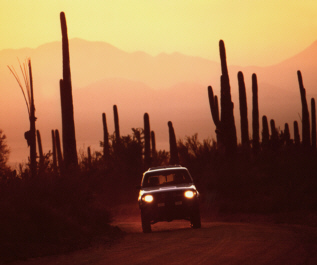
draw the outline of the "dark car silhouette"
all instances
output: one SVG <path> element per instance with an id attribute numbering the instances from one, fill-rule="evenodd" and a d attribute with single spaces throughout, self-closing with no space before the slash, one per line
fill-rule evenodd
<path id="1" fill-rule="evenodd" d="M 151 168 L 143 174 L 140 189 L 138 201 L 141 212 L 141 216 L 142 228 L 144 233 L 151 232 L 151 225 L 161 221 L 169 221 L 180 219 L 184 219 L 190 221 L 192 228 L 201 228 L 201 223 L 199 205 L 199 193 L 195 186 L 192 178 L 187 168 L 180 166 L 167 166 L 165 167 L 159 167 Z"/>

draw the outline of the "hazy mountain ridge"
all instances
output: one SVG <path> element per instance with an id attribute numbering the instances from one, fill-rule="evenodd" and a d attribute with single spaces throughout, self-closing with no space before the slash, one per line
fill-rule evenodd
<path id="1" fill-rule="evenodd" d="M 101 113 L 105 112 L 108 118 L 109 132 L 113 130 L 112 107 L 115 103 L 118 107 L 122 134 L 130 133 L 132 127 L 143 127 L 143 114 L 147 111 L 150 115 L 151 129 L 157 131 L 157 143 L 168 142 L 167 120 L 173 121 L 177 137 L 198 133 L 200 138 L 215 138 L 214 127 L 208 104 L 207 86 L 212 85 L 216 93 L 220 98 L 220 64 L 203 58 L 189 56 L 178 53 L 168 54 L 163 53 L 153 57 L 141 51 L 129 53 L 103 42 L 90 42 L 73 38 L 70 42 L 70 55 L 74 100 L 77 144 L 91 145 L 95 143 L 97 147 L 102 135 Z M 61 129 L 60 113 L 59 80 L 62 76 L 62 58 L 61 41 L 42 45 L 35 49 L 5 50 L 0 51 L 0 88 L 2 92 L 0 117 L 2 122 L 1 128 L 8 137 L 8 143 L 12 150 L 12 156 L 17 157 L 14 145 L 18 144 L 25 149 L 24 155 L 25 160 L 28 152 L 23 134 L 28 128 L 26 106 L 21 92 L 14 78 L 8 70 L 7 65 L 13 65 L 19 74 L 20 72 L 17 59 L 31 58 L 34 82 L 37 125 L 41 132 L 46 153 L 50 148 L 50 129 Z M 269 119 L 275 118 L 277 126 L 283 127 L 285 122 L 293 122 L 301 112 L 299 91 L 296 71 L 301 69 L 308 101 L 317 95 L 317 77 L 315 73 L 317 52 L 317 41 L 302 52 L 278 64 L 267 67 L 250 67 L 230 66 L 230 58 L 228 62 L 233 101 L 235 105 L 235 120 L 238 133 L 240 129 L 237 73 L 240 71 L 244 72 L 249 110 L 249 127 L 251 131 L 251 74 L 256 73 L 258 77 L 260 115 L 267 115 Z M 214 50 L 218 51 L 218 45 L 214 44 Z"/>

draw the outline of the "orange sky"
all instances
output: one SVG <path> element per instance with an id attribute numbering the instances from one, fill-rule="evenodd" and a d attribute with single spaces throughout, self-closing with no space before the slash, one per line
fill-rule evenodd
<path id="1" fill-rule="evenodd" d="M 226 45 L 229 64 L 265 66 L 279 62 L 303 50 L 317 39 L 317 1 L 313 0 L 296 1 L 292 0 L 268 0 L 264 1 L 246 0 L 224 0 L 220 1 L 210 0 L 150 0 L 118 0 L 114 1 L 104 0 L 89 0 L 85 1 L 59 0 L 50 1 L 32 0 L 21 1 L 17 0 L 0 0 L 0 49 L 29 47 L 34 48 L 44 43 L 61 39 L 59 16 L 60 11 L 65 11 L 69 30 L 69 38 L 75 37 L 89 40 L 104 41 L 126 51 L 135 51 L 140 50 L 154 55 L 164 52 L 171 53 L 177 51 L 188 55 L 199 56 L 213 60 L 220 61 L 217 47 L 219 39 L 223 39 Z"/>

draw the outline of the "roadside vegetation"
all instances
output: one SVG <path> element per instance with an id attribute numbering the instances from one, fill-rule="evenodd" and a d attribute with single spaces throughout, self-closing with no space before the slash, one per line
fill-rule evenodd
<path id="1" fill-rule="evenodd" d="M 79 167 L 65 173 L 55 172 L 51 153 L 45 154 L 45 168 L 33 178 L 28 165 L 21 165 L 18 173 L 5 166 L 1 168 L 2 172 L 0 186 L 0 254 L 2 261 L 7 261 L 67 252 L 88 247 L 96 243 L 110 243 L 123 234 L 119 229 L 111 226 L 111 221 L 119 215 L 126 217 L 138 214 L 137 196 L 138 192 L 135 186 L 140 182 L 144 167 L 144 145 L 143 130 L 133 130 L 131 135 L 121 136 L 120 146 L 116 143 L 114 136 L 110 137 L 108 159 L 106 160 L 101 152 L 95 152 L 88 157 L 88 152 L 79 154 Z M 203 219 L 218 221 L 252 221 L 252 219 L 280 223 L 288 223 L 316 225 L 317 196 L 315 190 L 317 183 L 317 158 L 315 154 L 308 155 L 294 149 L 294 145 L 289 147 L 283 146 L 276 150 L 268 149 L 255 156 L 244 156 L 242 147 L 238 146 L 237 157 L 229 159 L 216 148 L 216 143 L 209 140 L 199 141 L 198 135 L 177 140 L 179 163 L 189 169 L 202 195 L 201 206 Z M 158 151 L 155 160 L 150 161 L 152 166 L 169 164 L 169 151 Z M 8 150 L 5 141 L 1 141 L 2 150 Z"/>

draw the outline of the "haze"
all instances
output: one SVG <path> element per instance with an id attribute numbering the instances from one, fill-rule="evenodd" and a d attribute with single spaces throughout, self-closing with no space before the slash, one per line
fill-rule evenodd
<path id="1" fill-rule="evenodd" d="M 62 75 L 61 38 L 59 12 L 65 11 L 70 42 L 71 66 L 74 98 L 76 137 L 80 151 L 91 145 L 96 151 L 102 136 L 101 113 L 106 112 L 109 130 L 113 132 L 112 105 L 118 105 L 122 135 L 131 134 L 131 128 L 143 127 L 143 114 L 148 111 L 152 129 L 156 132 L 158 148 L 167 148 L 168 134 L 166 121 L 172 120 L 178 139 L 198 133 L 200 139 L 215 138 L 214 127 L 209 108 L 207 94 L 207 86 L 212 84 L 218 96 L 220 87 L 220 73 L 218 41 L 223 38 L 226 46 L 235 112 L 236 128 L 240 131 L 237 92 L 237 72 L 241 70 L 245 75 L 248 97 L 248 111 L 251 112 L 251 73 L 258 74 L 260 115 L 275 119 L 278 127 L 283 128 L 285 122 L 301 121 L 298 115 L 301 111 L 296 71 L 301 69 L 308 100 L 316 95 L 316 70 L 317 42 L 317 24 L 313 15 L 317 10 L 317 3 L 310 1 L 299 3 L 295 1 L 200 1 L 81 1 L 75 4 L 71 1 L 1 1 L 0 86 L 2 96 L 0 100 L 0 127 L 8 137 L 8 144 L 11 149 L 10 162 L 20 162 L 27 160 L 28 150 L 23 134 L 29 129 L 27 112 L 21 91 L 6 66 L 11 65 L 18 69 L 17 57 L 21 60 L 27 57 L 32 59 L 37 126 L 41 133 L 45 154 L 51 149 L 50 130 L 61 128 L 59 89 L 58 83 Z"/>
<path id="2" fill-rule="evenodd" d="M 275 64 L 301 51 L 312 43 L 317 35 L 317 22 L 315 18 L 317 11 L 317 1 L 275 0 L 259 1 L 243 0 L 239 1 L 229 0 L 218 1 L 200 0 L 148 1 L 144 0 L 136 1 L 125 0 L 109 1 L 98 0 L 82 1 L 63 0 L 49 1 L 13 1 L 1 0 L 0 21 L 0 31 L 1 35 L 0 50 L 10 48 L 35 48 L 45 43 L 60 40 L 60 26 L 57 19 L 60 12 L 64 11 L 67 16 L 69 38 L 81 38 L 86 40 L 107 42 L 125 51 L 131 52 L 140 50 L 155 55 L 164 52 L 169 53 L 178 52 L 193 56 L 198 56 L 212 60 L 218 60 L 217 50 L 213 49 L 213 44 L 222 39 L 226 41 L 226 46 L 230 51 L 228 55 L 228 61 L 235 65 L 254 65 L 261 66 Z"/>

